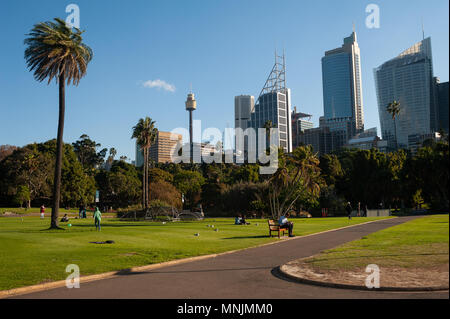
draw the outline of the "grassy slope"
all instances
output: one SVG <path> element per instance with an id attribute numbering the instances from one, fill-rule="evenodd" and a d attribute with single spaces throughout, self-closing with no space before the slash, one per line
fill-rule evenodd
<path id="1" fill-rule="evenodd" d="M 365 267 L 369 264 L 376 264 L 381 267 L 408 268 L 429 268 L 441 266 L 449 262 L 449 215 L 437 215 L 416 219 L 409 222 L 374 233 L 355 241 L 347 243 L 336 248 L 325 251 L 306 261 L 316 269 L 327 270 L 347 270 L 361 268 Z"/>
<path id="2" fill-rule="evenodd" d="M 277 238 L 268 238 L 268 228 L 266 220 L 250 220 L 251 226 L 235 226 L 232 219 L 210 219 L 200 222 L 152 223 L 148 222 L 123 222 L 116 219 L 103 219 L 102 232 L 95 232 L 92 219 L 82 220 L 71 219 L 72 227 L 63 231 L 46 230 L 49 225 L 49 219 L 42 220 L 37 217 L 27 217 L 23 218 L 0 218 L 0 290 L 7 289 L 49 281 L 66 279 L 65 267 L 69 264 L 76 264 L 80 266 L 81 274 L 85 275 L 104 272 L 188 257 L 221 252 L 254 246 L 278 240 Z M 325 219 L 294 219 L 294 234 L 298 236 L 369 221 L 377 218 L 355 218 L 349 222 L 346 218 L 327 218 Z M 114 245 L 96 245 L 88 242 L 114 240 Z M 209 224 L 214 224 L 219 232 L 205 226 Z M 198 237 L 193 235 L 199 233 Z"/>

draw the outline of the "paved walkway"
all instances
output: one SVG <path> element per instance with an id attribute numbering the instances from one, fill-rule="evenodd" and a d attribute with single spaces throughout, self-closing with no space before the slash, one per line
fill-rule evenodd
<path id="1" fill-rule="evenodd" d="M 379 230 L 406 222 L 417 217 L 405 217 L 385 220 L 320 234 L 286 241 L 271 245 L 249 249 L 208 259 L 162 268 L 140 273 L 125 273 L 119 277 L 81 284 L 80 289 L 73 289 L 61 288 L 19 296 L 15 298 L 144 298 L 184 299 L 188 298 L 217 299 L 236 299 L 255 298 L 259 299 L 280 298 L 294 299 L 309 298 L 449 298 L 449 292 L 438 292 L 410 293 L 358 291 L 319 287 L 301 284 L 278 278 L 273 270 L 280 265 L 292 260 L 317 254 L 322 250 L 332 248 L 349 241 L 355 240 Z"/>

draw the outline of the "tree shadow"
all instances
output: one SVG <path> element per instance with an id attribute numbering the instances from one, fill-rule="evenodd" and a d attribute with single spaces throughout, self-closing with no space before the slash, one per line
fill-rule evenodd
<path id="1" fill-rule="evenodd" d="M 265 266 L 260 267 L 251 267 L 233 268 L 229 268 L 207 269 L 191 270 L 157 271 L 152 270 L 146 271 L 133 271 L 129 268 L 117 271 L 115 275 L 122 276 L 138 275 L 145 274 L 170 274 L 193 273 L 203 273 L 214 272 L 237 271 L 243 271 L 258 270 L 262 270 L 273 269 L 274 266 Z"/>
<path id="2" fill-rule="evenodd" d="M 161 226 L 163 225 L 153 224 L 140 224 L 135 223 L 131 224 L 101 224 L 102 229 L 103 228 L 112 227 L 152 227 Z M 79 227 L 95 227 L 95 224 L 93 223 L 91 224 L 86 224 L 72 225 L 72 228 Z"/>

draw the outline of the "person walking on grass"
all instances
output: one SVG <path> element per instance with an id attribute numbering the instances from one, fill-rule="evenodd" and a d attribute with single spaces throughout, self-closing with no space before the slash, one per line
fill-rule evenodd
<path id="1" fill-rule="evenodd" d="M 96 207 L 94 213 L 93 217 L 94 217 L 95 226 L 97 231 L 101 231 L 101 217 L 102 215 L 98 207 Z"/>
<path id="2" fill-rule="evenodd" d="M 40 218 L 43 219 L 45 215 L 45 207 L 43 204 L 40 208 Z"/>
<path id="3" fill-rule="evenodd" d="M 353 219 L 352 218 L 351 213 L 352 215 L 352 207 L 350 202 L 348 202 L 346 208 L 346 210 L 349 220 Z"/>

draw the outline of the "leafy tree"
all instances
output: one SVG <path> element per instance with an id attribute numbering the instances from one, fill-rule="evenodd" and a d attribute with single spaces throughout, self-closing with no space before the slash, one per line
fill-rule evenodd
<path id="1" fill-rule="evenodd" d="M 268 183 L 237 182 L 237 183 L 231 185 L 227 185 L 223 191 L 221 196 L 222 200 L 220 203 L 224 211 L 228 214 L 244 214 L 249 213 L 254 211 L 255 207 L 252 203 L 254 201 L 261 201 L 264 208 L 267 208 L 267 203 Z"/>
<path id="2" fill-rule="evenodd" d="M 51 194 L 50 188 L 53 175 L 53 166 L 52 159 L 55 153 L 47 153 L 40 151 L 41 145 L 35 144 L 31 144 L 17 150 L 12 154 L 0 162 L 0 172 L 2 183 L 1 188 L 3 193 L 12 196 L 16 194 L 20 186 L 26 186 L 30 195 L 27 203 L 27 207 L 31 207 L 31 201 L 37 198 L 49 198 Z"/>
<path id="3" fill-rule="evenodd" d="M 68 85 L 71 83 L 77 86 L 80 80 L 86 73 L 88 64 L 91 60 L 93 55 L 92 50 L 82 42 L 82 32 L 78 29 L 73 30 L 62 19 L 56 18 L 54 22 L 45 22 L 35 25 L 24 42 L 27 47 L 25 51 L 25 58 L 29 69 L 34 72 L 34 76 L 37 81 L 42 81 L 48 78 L 48 85 L 54 78 L 59 84 L 59 119 L 58 126 L 56 159 L 53 189 L 53 198 L 51 224 L 50 228 L 58 228 L 58 220 L 61 185 L 61 173 L 63 150 L 63 137 L 65 106 L 65 88 L 66 80 Z"/>
<path id="4" fill-rule="evenodd" d="M 151 180 L 156 182 L 159 181 L 163 181 L 171 183 L 173 182 L 173 176 L 171 173 L 159 168 L 150 168 L 149 171 L 149 176 Z"/>
<path id="5" fill-rule="evenodd" d="M 102 145 L 90 139 L 88 135 L 84 134 L 75 142 L 72 144 L 75 152 L 81 164 L 86 171 L 87 172 L 92 175 L 96 168 L 100 166 L 104 161 L 107 151 L 106 147 L 97 152 L 97 149 Z"/>
<path id="6" fill-rule="evenodd" d="M 8 145 L 0 145 L 0 162 L 7 157 L 13 153 L 19 147 Z"/>
<path id="7" fill-rule="evenodd" d="M 449 191 L 449 181 L 450 177 L 449 170 L 450 163 L 449 156 L 449 147 L 447 142 L 439 142 L 433 147 L 428 147 L 420 148 L 415 156 L 411 160 L 411 164 L 409 167 L 409 182 L 416 186 L 416 190 L 421 189 L 423 198 L 426 202 L 431 204 L 432 208 L 439 210 L 443 209 L 448 211 L 449 207 L 449 199 L 448 195 Z"/>
<path id="8" fill-rule="evenodd" d="M 120 161 L 115 161 L 109 171 L 103 170 L 98 171 L 95 178 L 100 192 L 100 200 L 103 204 L 117 208 L 120 207 L 127 207 L 133 205 L 138 204 L 142 195 L 142 185 L 136 169 L 133 165 Z"/>
<path id="9" fill-rule="evenodd" d="M 259 180 L 259 166 L 255 164 L 246 164 L 239 167 L 234 171 L 235 173 L 233 177 L 234 181 L 253 182 L 258 182 Z"/>
<path id="10" fill-rule="evenodd" d="M 320 158 L 320 162 L 319 166 L 321 170 L 321 175 L 325 180 L 327 185 L 335 185 L 337 181 L 343 177 L 343 172 L 341 164 L 337 156 L 333 154 L 326 154 Z"/>
<path id="11" fill-rule="evenodd" d="M 182 197 L 180 191 L 173 185 L 169 182 L 165 180 L 161 179 L 152 179 L 150 183 L 150 187 L 152 190 L 150 193 L 150 201 L 159 200 L 169 205 L 181 209 L 182 207 Z"/>
<path id="12" fill-rule="evenodd" d="M 200 172 L 196 171 L 180 170 L 174 177 L 174 184 L 179 191 L 184 195 L 187 202 L 187 206 L 191 208 L 195 205 L 195 198 L 201 194 L 202 185 L 206 182 L 204 178 Z"/>
<path id="13" fill-rule="evenodd" d="M 27 186 L 25 185 L 20 185 L 17 189 L 17 191 L 14 198 L 14 201 L 22 208 L 24 202 L 30 203 L 30 192 Z M 28 203 L 27 208 L 30 208 L 30 206 Z"/>
<path id="14" fill-rule="evenodd" d="M 85 206 L 94 201 L 96 188 L 94 176 L 86 173 L 82 165 L 78 160 L 72 146 L 68 144 L 65 144 L 62 171 L 61 202 L 67 207 L 72 207 L 80 205 L 84 205 Z"/>

